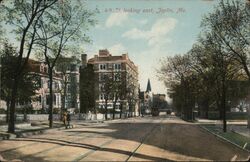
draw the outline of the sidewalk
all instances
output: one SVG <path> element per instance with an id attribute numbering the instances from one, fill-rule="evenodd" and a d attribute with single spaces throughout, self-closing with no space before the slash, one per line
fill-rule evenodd
<path id="1" fill-rule="evenodd" d="M 0 128 L 0 140 L 8 139 L 12 139 L 18 137 L 23 137 L 31 135 L 44 133 L 45 131 L 50 130 L 49 125 L 48 127 L 48 122 L 44 123 L 46 122 L 35 121 L 37 122 L 27 123 L 20 123 L 16 124 L 15 134 L 9 133 L 7 133 L 7 131 L 8 127 L 6 123 L 6 125 L 1 125 Z M 54 122 L 54 128 L 59 128 L 63 126 L 64 125 L 59 123 L 61 122 Z"/>
<path id="2" fill-rule="evenodd" d="M 62 121 L 54 121 L 53 124 L 53 128 L 49 128 L 49 122 L 47 121 L 33 121 L 30 123 L 20 123 L 16 124 L 16 132 L 15 134 L 7 133 L 8 126 L 6 125 L 8 124 L 3 125 L 2 123 L 0 126 L 0 140 L 11 139 L 21 137 L 26 137 L 32 135 L 46 133 L 44 132 L 49 131 L 55 129 L 60 130 L 65 129 L 65 127 Z M 121 119 L 117 118 L 119 119 L 104 120 L 100 119 L 100 120 L 93 119 L 89 120 L 73 120 L 71 121 L 71 125 L 75 128 L 79 126 L 87 126 L 95 124 L 103 123 L 118 122 L 124 119 L 124 118 Z M 127 119 L 131 119 L 131 120 L 139 117 L 133 117 L 129 118 L 125 118 Z"/>
<path id="3" fill-rule="evenodd" d="M 248 128 L 247 127 L 247 121 L 245 120 L 231 120 L 227 121 L 227 126 L 228 130 L 229 130 L 236 133 L 240 134 L 245 137 L 250 138 L 250 129 Z M 222 121 L 220 120 L 215 120 L 201 119 L 197 119 L 199 118 L 196 119 L 198 124 L 207 124 L 222 125 Z"/>

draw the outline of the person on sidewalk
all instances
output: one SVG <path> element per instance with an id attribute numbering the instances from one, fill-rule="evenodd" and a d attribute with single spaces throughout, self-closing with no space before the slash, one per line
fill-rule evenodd
<path id="1" fill-rule="evenodd" d="M 68 112 L 67 115 L 67 128 L 70 128 L 70 120 L 71 122 L 70 112 Z"/>

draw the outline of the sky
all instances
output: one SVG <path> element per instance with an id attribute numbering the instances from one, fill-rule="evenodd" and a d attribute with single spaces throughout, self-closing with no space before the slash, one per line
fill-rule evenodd
<path id="1" fill-rule="evenodd" d="M 86 7 L 92 11 L 98 11 L 94 18 L 99 22 L 86 33 L 92 41 L 91 43 L 84 43 L 79 47 L 82 52 L 87 54 L 88 58 L 92 58 L 101 49 L 108 49 L 112 55 L 120 55 L 126 53 L 128 53 L 130 59 L 138 66 L 139 72 L 139 82 L 141 91 L 145 91 L 146 89 L 148 79 L 150 79 L 152 91 L 154 94 L 158 93 L 167 94 L 167 89 L 162 82 L 158 79 L 156 70 L 160 68 L 160 60 L 169 56 L 173 56 L 179 54 L 184 54 L 190 50 L 195 42 L 201 30 L 200 25 L 203 16 L 213 11 L 214 6 L 220 1 L 218 0 L 85 0 Z M 15 39 L 15 35 L 9 32 L 12 28 L 8 26 L 7 31 L 9 38 Z"/>
<path id="2" fill-rule="evenodd" d="M 87 54 L 89 59 L 98 53 L 99 49 L 108 49 L 112 55 L 120 55 L 124 53 L 128 53 L 129 57 L 139 68 L 139 82 L 141 90 L 145 92 L 148 79 L 150 79 L 153 94 L 154 93 L 160 93 L 167 94 L 167 90 L 163 83 L 158 79 L 156 69 L 160 69 L 160 59 L 163 59 L 169 56 L 173 56 L 177 54 L 183 54 L 189 51 L 196 40 L 201 30 L 200 25 L 203 16 L 213 11 L 214 6 L 219 1 L 207 0 L 87 0 L 86 3 L 87 7 L 92 10 L 99 10 L 95 17 L 99 23 L 87 33 L 92 40 L 92 44 L 83 44 L 81 48 Z"/>

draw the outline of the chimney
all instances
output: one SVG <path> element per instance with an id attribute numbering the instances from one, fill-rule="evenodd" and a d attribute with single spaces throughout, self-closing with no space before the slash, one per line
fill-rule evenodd
<path id="1" fill-rule="evenodd" d="M 87 54 L 82 54 L 81 57 L 82 64 L 82 68 L 85 68 L 87 65 Z"/>
<path id="2" fill-rule="evenodd" d="M 111 55 L 107 49 L 102 49 L 104 50 L 99 50 L 99 55 L 100 57 L 104 57 L 111 56 Z"/>
<path id="3" fill-rule="evenodd" d="M 128 54 L 122 54 L 122 58 L 126 60 L 128 59 Z"/>

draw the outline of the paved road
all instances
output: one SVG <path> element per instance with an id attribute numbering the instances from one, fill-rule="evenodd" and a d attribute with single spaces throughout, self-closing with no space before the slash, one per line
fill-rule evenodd
<path id="1" fill-rule="evenodd" d="M 210 160 L 228 161 L 232 159 L 241 160 L 246 160 L 249 154 L 235 147 L 230 144 L 220 140 L 203 130 L 195 124 L 187 123 L 177 118 L 157 117 L 158 118 L 146 117 L 142 118 L 112 121 L 103 123 L 87 123 L 78 124 L 76 128 L 71 129 L 51 130 L 45 134 L 30 136 L 26 138 L 21 138 L 10 140 L 0 141 L 0 154 L 7 160 L 19 159 L 25 161 L 149 161 L 166 161 L 179 160 L 184 161 L 189 160 L 193 161 Z"/>

